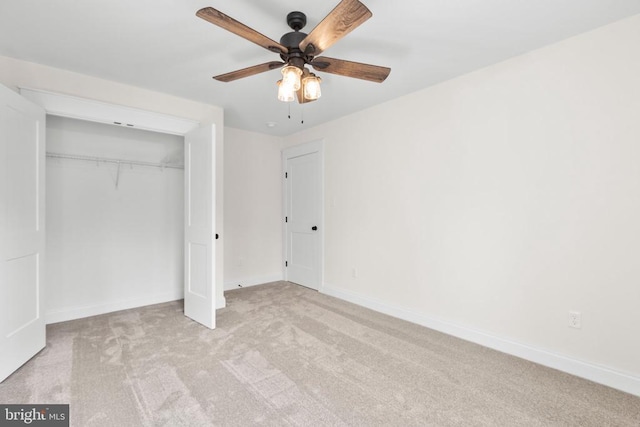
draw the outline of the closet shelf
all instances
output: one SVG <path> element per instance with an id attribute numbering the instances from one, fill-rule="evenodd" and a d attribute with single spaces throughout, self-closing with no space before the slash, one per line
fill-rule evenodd
<path id="1" fill-rule="evenodd" d="M 119 165 L 123 164 L 128 165 L 135 166 L 158 167 L 164 169 L 164 168 L 179 169 L 184 169 L 184 165 L 181 164 L 171 163 L 149 162 L 123 159 L 110 158 L 79 155 L 75 155 L 51 152 L 47 152 L 46 156 L 50 158 L 68 159 L 89 161 L 99 163 L 111 163 Z"/>

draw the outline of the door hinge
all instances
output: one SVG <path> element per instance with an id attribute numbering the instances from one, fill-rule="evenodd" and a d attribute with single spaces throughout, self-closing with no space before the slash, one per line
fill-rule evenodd
<path id="1" fill-rule="evenodd" d="M 285 261 L 285 267 L 288 267 L 288 261 Z"/>
<path id="2" fill-rule="evenodd" d="M 288 178 L 288 172 L 285 172 L 285 178 Z"/>
<path id="3" fill-rule="evenodd" d="M 288 223 L 288 217 L 285 217 L 285 222 Z"/>

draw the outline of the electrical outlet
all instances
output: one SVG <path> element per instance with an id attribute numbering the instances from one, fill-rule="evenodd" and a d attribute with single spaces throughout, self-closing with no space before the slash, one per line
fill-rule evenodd
<path id="1" fill-rule="evenodd" d="M 570 311 L 569 314 L 569 318 L 568 323 L 569 327 L 580 329 L 581 327 L 581 313 L 576 311 Z"/>

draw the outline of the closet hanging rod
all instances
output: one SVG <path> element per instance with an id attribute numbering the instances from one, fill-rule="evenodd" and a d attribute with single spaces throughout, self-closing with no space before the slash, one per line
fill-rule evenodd
<path id="1" fill-rule="evenodd" d="M 135 166 L 141 166 L 165 168 L 178 169 L 184 169 L 184 165 L 172 163 L 164 163 L 150 162 L 130 160 L 111 158 L 66 154 L 51 152 L 47 152 L 46 156 L 50 158 L 68 159 L 75 160 L 81 160 L 95 162 L 121 164 L 125 164 Z"/>

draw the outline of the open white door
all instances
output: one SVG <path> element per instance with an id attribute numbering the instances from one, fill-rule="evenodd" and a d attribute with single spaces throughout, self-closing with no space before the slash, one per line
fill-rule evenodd
<path id="1" fill-rule="evenodd" d="M 44 246 L 45 242 L 44 216 L 45 111 L 4 86 L 0 85 L 0 299 L 0 382 L 6 378 L 43 348 L 46 344 L 43 311 Z"/>
<path id="2" fill-rule="evenodd" d="M 215 125 L 203 125 L 185 135 L 185 272 L 184 311 L 187 316 L 211 329 L 215 328 L 215 155 Z"/>

